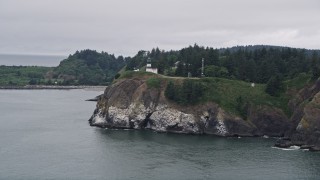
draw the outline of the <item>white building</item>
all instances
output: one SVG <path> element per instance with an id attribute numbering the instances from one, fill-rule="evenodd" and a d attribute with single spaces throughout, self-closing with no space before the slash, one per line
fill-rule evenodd
<path id="1" fill-rule="evenodd" d="M 153 73 L 158 74 L 158 69 L 156 68 L 152 68 L 151 65 L 151 60 L 149 57 L 147 61 L 146 72 L 150 72 Z"/>

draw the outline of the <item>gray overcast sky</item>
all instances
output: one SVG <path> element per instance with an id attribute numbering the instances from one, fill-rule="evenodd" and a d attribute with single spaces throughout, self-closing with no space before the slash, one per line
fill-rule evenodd
<path id="1" fill-rule="evenodd" d="M 71 54 L 78 50 L 89 48 L 104 51 L 118 55 L 134 55 L 139 49 L 150 50 L 154 47 L 167 50 L 174 49 L 179 49 L 195 43 L 216 48 L 243 45 L 266 44 L 316 49 L 320 49 L 320 0 L 315 0 L 0 0 L 0 53 L 39 54 L 51 54 L 64 55 Z"/>

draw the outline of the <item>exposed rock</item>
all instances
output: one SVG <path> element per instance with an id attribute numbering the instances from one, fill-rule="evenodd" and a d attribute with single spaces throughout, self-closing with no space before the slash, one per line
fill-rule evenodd
<path id="1" fill-rule="evenodd" d="M 258 135 L 279 136 L 283 135 L 288 125 L 288 120 L 285 116 L 282 111 L 274 108 L 269 108 L 264 106 L 252 109 L 248 120 L 244 120 L 237 116 L 230 114 L 213 102 L 204 103 L 192 106 L 181 106 L 167 100 L 164 95 L 165 83 L 161 84 L 160 88 L 148 88 L 143 78 L 137 79 L 127 79 L 121 80 L 106 88 L 105 92 L 98 100 L 96 109 L 89 121 L 91 125 L 96 126 L 112 128 L 145 129 L 150 129 L 159 132 L 169 132 L 195 134 L 211 134 L 221 136 L 256 136 Z"/>
<path id="2" fill-rule="evenodd" d="M 288 148 L 294 145 L 290 140 L 287 140 L 281 139 L 279 140 L 278 140 L 274 146 L 276 147 L 283 148 Z"/>
<path id="3" fill-rule="evenodd" d="M 287 136 L 291 137 L 292 143 L 299 145 L 309 146 L 310 151 L 315 151 L 319 150 L 320 144 L 320 85 L 320 80 L 317 80 L 312 86 L 302 89 L 298 94 L 290 103 L 294 105 L 294 113 L 291 119 L 291 124 L 290 129 L 287 134 Z"/>
<path id="4" fill-rule="evenodd" d="M 302 145 L 301 144 L 300 149 L 310 149 L 314 147 L 314 145 Z"/>
<path id="5" fill-rule="evenodd" d="M 92 118 L 90 120 L 90 124 L 96 126 L 105 127 L 106 125 L 106 120 L 105 115 L 103 115 L 101 111 L 97 109 L 96 111 L 98 111 L 93 113 L 96 115 L 92 116 Z"/>
<path id="6" fill-rule="evenodd" d="M 209 109 L 208 113 L 209 115 L 205 122 L 205 126 L 204 131 L 207 134 L 213 134 L 223 136 L 253 136 L 254 134 L 255 129 L 254 125 L 251 124 L 238 117 L 233 116 L 225 112 L 220 108 L 219 109 L 216 105 L 215 109 Z"/>
<path id="7" fill-rule="evenodd" d="M 87 101 L 93 101 L 97 102 L 102 95 L 100 95 L 93 98 L 85 100 Z"/>
<path id="8" fill-rule="evenodd" d="M 257 127 L 257 134 L 261 136 L 263 135 L 280 137 L 284 136 L 285 132 L 288 131 L 289 127 L 289 120 L 282 110 L 275 108 L 267 106 L 260 106 L 258 107 L 252 107 L 250 111 L 248 119 L 250 119 L 253 124 Z"/>
<path id="9" fill-rule="evenodd" d="M 165 105 L 158 105 L 156 109 L 149 118 L 149 124 L 148 128 L 160 132 L 167 132 L 186 133 L 190 133 L 197 134 L 201 133 L 200 126 L 199 128 L 199 123 L 193 114 L 188 114 L 177 110 L 172 108 L 169 108 Z"/>
<path id="10" fill-rule="evenodd" d="M 320 146 L 313 146 L 308 149 L 313 152 L 320 151 Z"/>
<path id="11" fill-rule="evenodd" d="M 313 151 L 319 150 L 320 144 L 320 108 L 320 93 L 314 95 L 316 87 L 312 87 L 312 101 L 301 105 L 295 104 L 296 109 L 292 117 L 290 122 L 286 116 L 281 110 L 267 106 L 251 107 L 248 116 L 248 120 L 246 121 L 225 111 L 213 102 L 194 106 L 180 106 L 169 101 L 163 95 L 164 87 L 158 89 L 154 88 L 148 88 L 144 79 L 125 79 L 114 84 L 106 89 L 103 95 L 99 98 L 96 109 L 90 120 L 91 125 L 96 126 L 114 128 L 145 129 L 145 128 L 160 132 L 188 133 L 195 134 L 210 134 L 222 136 L 281 136 L 285 135 L 291 139 L 283 139 L 275 144 L 276 147 L 287 148 L 293 145 L 297 145 L 302 146 L 302 149 L 309 149 Z M 306 90 L 303 90 L 304 98 L 311 99 L 307 95 Z"/>

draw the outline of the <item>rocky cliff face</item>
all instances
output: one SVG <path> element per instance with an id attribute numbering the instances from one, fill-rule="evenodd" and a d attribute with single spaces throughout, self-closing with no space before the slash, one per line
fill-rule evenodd
<path id="1" fill-rule="evenodd" d="M 280 110 L 264 106 L 260 107 L 251 107 L 250 114 L 248 120 L 244 120 L 225 111 L 214 102 L 210 102 L 193 106 L 181 106 L 167 100 L 164 95 L 165 83 L 161 84 L 161 88 L 148 88 L 144 78 L 134 78 L 132 79 L 124 79 L 119 81 L 108 87 L 98 101 L 97 106 L 92 116 L 89 121 L 91 126 L 95 126 L 111 128 L 142 129 L 150 129 L 159 132 L 169 132 L 195 134 L 212 134 L 222 136 L 259 136 L 263 135 L 276 136 L 282 136 L 289 126 L 287 117 Z"/>
<path id="2" fill-rule="evenodd" d="M 291 125 L 289 130 L 286 135 L 288 138 L 287 140 L 278 142 L 277 146 L 284 147 L 292 145 L 300 145 L 304 148 L 308 148 L 311 150 L 320 150 L 320 91 L 320 80 L 317 80 L 312 86 L 304 88 L 298 93 L 296 97 L 291 100 L 289 104 L 290 104 L 294 112 L 293 116 L 291 118 Z"/>
<path id="3" fill-rule="evenodd" d="M 281 110 L 277 108 L 266 106 L 258 106 L 256 107 L 252 107 L 249 111 L 249 118 L 251 122 L 255 125 L 258 130 L 259 135 L 265 135 L 277 137 L 283 137 L 285 134 L 289 129 L 290 124 L 289 120 L 282 110 Z"/>

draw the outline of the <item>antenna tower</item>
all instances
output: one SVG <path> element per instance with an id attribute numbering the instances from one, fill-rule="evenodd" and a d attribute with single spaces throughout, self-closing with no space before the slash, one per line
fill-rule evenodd
<path id="1" fill-rule="evenodd" d="M 201 77 L 204 77 L 204 58 L 202 58 L 202 64 L 201 73 Z"/>

